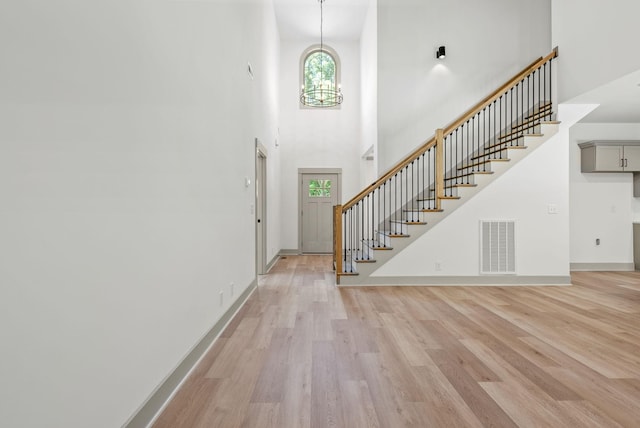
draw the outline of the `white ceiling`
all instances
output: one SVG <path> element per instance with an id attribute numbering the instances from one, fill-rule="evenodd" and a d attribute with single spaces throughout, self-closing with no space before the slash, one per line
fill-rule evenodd
<path id="1" fill-rule="evenodd" d="M 640 123 L 640 70 L 638 70 L 572 99 L 568 103 L 592 103 L 601 104 L 598 108 L 581 120 L 581 122 L 594 123 Z"/>
<path id="2" fill-rule="evenodd" d="M 598 108 L 582 120 L 582 122 L 603 123 L 640 123 L 640 70 L 567 101 L 571 103 L 594 103 L 601 104 Z M 320 5 L 319 0 L 273 0 L 276 18 L 280 37 L 285 40 L 299 40 L 320 39 Z M 324 40 L 330 43 L 334 40 L 359 40 L 370 0 L 324 0 L 323 6 L 324 20 L 323 26 Z"/>
<path id="3" fill-rule="evenodd" d="M 320 4 L 318 0 L 273 0 L 279 33 L 282 39 L 301 39 L 320 38 Z M 324 21 L 323 26 L 324 40 L 358 40 L 361 34 L 368 6 L 370 0 L 325 0 L 323 4 Z"/>

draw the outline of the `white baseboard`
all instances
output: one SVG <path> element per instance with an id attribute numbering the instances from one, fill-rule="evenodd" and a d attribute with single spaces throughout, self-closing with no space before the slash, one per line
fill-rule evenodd
<path id="1" fill-rule="evenodd" d="M 494 275 L 481 276 L 431 276 L 409 277 L 382 277 L 370 276 L 361 284 L 356 283 L 358 277 L 343 276 L 341 280 L 343 282 L 340 287 L 374 286 L 564 286 L 571 285 L 571 280 L 570 276 L 528 276 L 506 275 L 501 276 Z M 354 279 L 352 283 L 343 280 Z"/>
<path id="2" fill-rule="evenodd" d="M 282 249 L 278 252 L 280 256 L 299 255 L 301 254 L 299 250 L 297 249 Z"/>
<path id="3" fill-rule="evenodd" d="M 635 263 L 570 263 L 570 270 L 573 271 L 635 271 Z"/>
<path id="4" fill-rule="evenodd" d="M 276 263 L 279 259 L 280 258 L 280 254 L 276 254 L 268 264 L 267 264 L 266 268 L 266 272 L 267 274 Z"/>
<path id="5" fill-rule="evenodd" d="M 192 348 L 177 366 L 160 384 L 149 397 L 129 419 L 122 428 L 143 428 L 151 426 L 152 424 L 175 394 L 182 384 L 215 342 L 218 337 L 257 287 L 257 283 L 255 279 L 214 325 Z"/>

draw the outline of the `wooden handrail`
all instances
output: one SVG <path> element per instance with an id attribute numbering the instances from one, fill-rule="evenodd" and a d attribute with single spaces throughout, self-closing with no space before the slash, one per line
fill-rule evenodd
<path id="1" fill-rule="evenodd" d="M 544 57 L 541 57 L 522 70 L 490 95 L 480 102 L 471 108 L 457 119 L 444 128 L 444 134 L 445 136 L 466 122 L 505 93 L 510 88 L 519 82 L 535 70 L 543 65 L 548 61 L 558 56 L 558 48 L 556 47 L 551 53 Z"/>
<path id="2" fill-rule="evenodd" d="M 431 148 L 436 145 L 435 137 L 432 138 L 403 159 L 403 160 L 373 183 L 358 194 L 343 206 L 342 210 L 344 212 L 356 204 L 368 194 L 379 187 L 390 178 L 422 154 Z"/>
<path id="3" fill-rule="evenodd" d="M 509 89 L 535 70 L 550 60 L 558 56 L 558 49 L 556 46 L 551 53 L 546 56 L 537 59 L 480 102 L 472 107 L 465 113 L 445 127 L 442 131 L 443 135 L 446 136 L 461 125 L 469 120 L 479 112 L 501 96 Z M 367 195 L 378 188 L 390 178 L 408 165 L 425 152 L 436 145 L 437 141 L 435 135 L 422 145 L 412 152 L 373 183 L 358 194 L 342 206 L 342 212 L 344 212 L 358 203 Z"/>

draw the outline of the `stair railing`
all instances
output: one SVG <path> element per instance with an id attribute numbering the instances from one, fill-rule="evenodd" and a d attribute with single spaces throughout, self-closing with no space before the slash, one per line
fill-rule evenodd
<path id="1" fill-rule="evenodd" d="M 334 206 L 334 263 L 338 283 L 341 275 L 356 274 L 354 263 L 374 262 L 373 251 L 382 251 L 390 248 L 390 238 L 408 236 L 408 226 L 412 224 L 424 224 L 424 213 L 440 211 L 442 199 L 456 199 L 455 191 L 456 187 L 473 186 L 473 175 L 490 172 L 490 162 L 506 159 L 506 149 L 523 147 L 524 136 L 538 133 L 541 122 L 551 120 L 553 113 L 552 61 L 559 55 L 556 47 L 549 55 L 539 58 L 446 127 L 436 130 L 435 135 L 407 156 L 378 179 L 345 204 Z"/>

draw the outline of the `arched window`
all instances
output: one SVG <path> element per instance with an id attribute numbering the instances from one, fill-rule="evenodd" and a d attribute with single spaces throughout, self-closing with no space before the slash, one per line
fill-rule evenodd
<path id="1" fill-rule="evenodd" d="M 303 53 L 301 63 L 301 107 L 337 107 L 342 100 L 341 87 L 340 89 L 339 59 L 335 51 L 325 45 L 321 50 L 319 45 L 310 47 Z M 340 100 L 336 100 L 339 96 Z"/>

